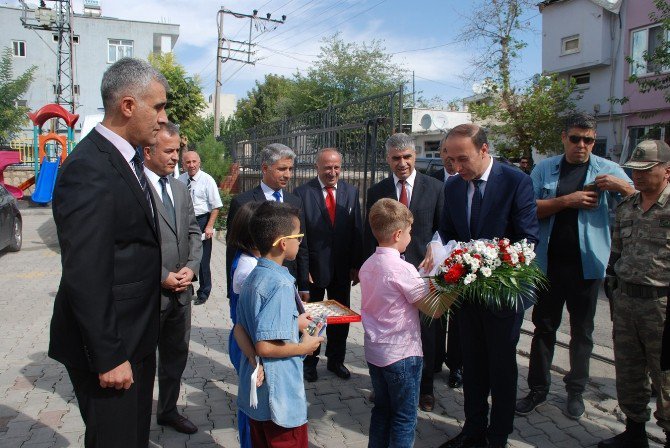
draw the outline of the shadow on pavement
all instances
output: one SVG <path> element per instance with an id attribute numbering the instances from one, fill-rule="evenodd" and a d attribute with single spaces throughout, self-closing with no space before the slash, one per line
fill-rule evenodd
<path id="1" fill-rule="evenodd" d="M 65 415 L 60 411 L 41 411 L 39 420 L 35 420 L 22 413 L 4 405 L 0 405 L 0 446 L 8 448 L 13 447 L 18 447 L 24 444 L 29 445 L 41 443 L 53 448 L 59 448 L 71 446 L 72 442 L 67 439 L 55 430 L 54 426 L 58 427 L 60 423 L 62 415 Z"/>

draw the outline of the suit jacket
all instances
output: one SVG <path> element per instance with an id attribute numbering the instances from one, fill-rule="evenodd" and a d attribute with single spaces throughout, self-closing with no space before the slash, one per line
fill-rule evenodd
<path id="1" fill-rule="evenodd" d="M 300 291 L 308 291 L 309 261 L 307 239 L 303 238 L 295 261 L 285 261 L 284 264 L 288 269 L 291 274 L 297 281 L 298 287 Z M 248 202 L 263 202 L 267 200 L 259 184 L 257 187 L 239 194 L 234 197 L 231 202 L 226 223 L 228 229 L 235 215 L 241 206 Z M 285 203 L 290 204 L 298 208 L 300 212 L 300 223 L 301 233 L 305 233 L 305 224 L 302 200 L 297 196 L 283 189 L 283 198 Z M 230 276 L 231 267 L 236 251 L 232 248 L 227 247 L 226 252 L 226 277 L 229 288 L 232 283 Z"/>
<path id="2" fill-rule="evenodd" d="M 59 171 L 53 197 L 53 213 L 61 250 L 62 276 L 55 300 L 50 332 L 49 356 L 69 367 L 101 373 L 108 371 L 127 360 L 135 363 L 156 352 L 159 332 L 159 287 L 161 267 L 159 230 L 155 218 L 157 212 L 149 205 L 133 171 L 121 154 L 109 141 L 93 129 L 76 147 Z"/>
<path id="3" fill-rule="evenodd" d="M 425 256 L 427 244 L 431 241 L 434 234 L 438 229 L 444 201 L 444 184 L 431 177 L 417 171 L 415 182 L 412 191 L 409 208 L 413 215 L 414 219 L 411 232 L 412 239 L 405 252 L 405 260 L 417 267 Z M 389 198 L 397 200 L 396 188 L 393 177 L 390 176 L 369 188 L 367 193 L 365 233 L 364 237 L 365 255 L 365 260 L 374 252 L 378 243 L 372 233 L 367 216 L 373 204 L 382 198 Z"/>
<path id="4" fill-rule="evenodd" d="M 500 163 L 494 160 L 490 174 L 486 184 L 481 206 L 480 219 L 478 225 L 478 239 L 507 238 L 514 242 L 524 239 L 537 245 L 539 233 L 539 226 L 532 182 L 529 176 L 519 170 Z M 467 217 L 467 193 L 468 183 L 460 176 L 452 176 L 445 184 L 444 210 L 439 229 L 442 240 L 446 243 L 450 240 L 468 241 L 472 238 Z M 524 300 L 525 309 L 531 305 L 530 301 Z"/>
<path id="5" fill-rule="evenodd" d="M 361 265 L 362 241 L 362 221 L 358 189 L 342 180 L 337 182 L 336 197 L 335 226 L 331 223 L 320 182 L 317 177 L 296 188 L 295 194 L 301 198 L 304 209 L 306 237 L 309 250 L 309 271 L 316 286 L 322 288 L 327 287 L 334 279 L 348 284 L 350 268 L 358 269 Z"/>
<path id="6" fill-rule="evenodd" d="M 444 183 L 445 179 L 445 172 L 444 168 L 437 171 L 430 176 Z"/>
<path id="7" fill-rule="evenodd" d="M 201 232 L 195 216 L 191 197 L 184 183 L 171 176 L 167 176 L 172 192 L 177 224 L 175 229 L 162 200 L 162 192 L 156 191 L 150 182 L 151 189 L 158 215 L 161 237 L 161 250 L 162 260 L 161 281 L 165 280 L 171 272 L 177 272 L 184 267 L 190 268 L 194 273 L 198 274 L 202 252 Z M 180 293 L 177 293 L 161 288 L 161 310 L 165 310 L 169 306 L 170 300 L 174 297 L 181 305 L 185 305 L 190 301 L 193 294 L 193 285 Z"/>

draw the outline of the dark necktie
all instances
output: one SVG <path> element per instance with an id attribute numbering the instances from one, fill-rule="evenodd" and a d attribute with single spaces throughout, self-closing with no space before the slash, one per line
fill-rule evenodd
<path id="1" fill-rule="evenodd" d="M 407 192 L 405 184 L 407 182 L 404 180 L 399 180 L 400 186 L 401 184 L 401 189 L 399 198 L 399 202 L 409 208 L 409 204 Z"/>
<path id="2" fill-rule="evenodd" d="M 192 182 L 194 182 L 194 178 L 189 176 L 187 183 L 187 188 L 190 195 L 192 191 Z"/>
<path id="3" fill-rule="evenodd" d="M 176 212 L 171 199 L 168 193 L 167 189 L 167 185 L 168 181 L 167 177 L 164 176 L 159 179 L 159 183 L 161 184 L 162 196 L 162 201 L 167 211 L 167 213 L 171 220 L 172 225 L 176 230 Z"/>
<path id="4" fill-rule="evenodd" d="M 148 182 L 144 171 L 143 158 L 141 154 L 141 148 L 137 147 L 139 148 L 135 148 L 135 155 L 132 159 L 133 166 L 140 185 L 143 191 L 149 207 L 153 212 L 152 206 L 151 195 L 149 188 Z"/>
<path id="5" fill-rule="evenodd" d="M 481 179 L 477 179 L 472 181 L 474 186 L 474 193 L 472 199 L 470 211 L 470 233 L 472 239 L 477 239 L 477 229 L 478 227 L 481 209 L 482 196 L 481 193 L 480 186 L 483 181 Z"/>
<path id="6" fill-rule="evenodd" d="M 327 193 L 325 202 L 328 213 L 330 218 L 331 224 L 335 225 L 335 215 L 336 205 L 335 198 L 333 192 L 334 187 L 330 186 L 331 187 L 325 187 Z"/>
<path id="7" fill-rule="evenodd" d="M 275 199 L 276 202 L 281 202 L 281 195 L 280 191 L 274 191 L 272 195 Z"/>

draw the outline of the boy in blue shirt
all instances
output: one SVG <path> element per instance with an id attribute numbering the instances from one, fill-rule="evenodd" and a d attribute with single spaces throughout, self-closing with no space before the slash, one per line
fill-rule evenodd
<path id="1" fill-rule="evenodd" d="M 312 337 L 305 331 L 308 321 L 294 284 L 295 280 L 282 265 L 285 260 L 295 260 L 301 239 L 298 209 L 287 204 L 269 201 L 259 205 L 250 222 L 250 231 L 261 255 L 256 268 L 249 274 L 241 291 L 237 310 L 238 322 L 252 339 L 257 353 L 262 358 L 265 374 L 265 382 L 257 389 L 258 407 L 250 407 L 251 375 L 254 369 L 246 357 L 241 357 L 240 380 L 237 404 L 250 419 L 251 439 L 254 447 L 308 447 L 307 426 L 307 405 L 303 381 L 302 357 L 312 353 L 318 348 L 324 337 Z"/>

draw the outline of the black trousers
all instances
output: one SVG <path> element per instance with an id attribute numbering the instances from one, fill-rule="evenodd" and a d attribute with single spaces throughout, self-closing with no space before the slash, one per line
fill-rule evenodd
<path id="1" fill-rule="evenodd" d="M 464 406 L 465 416 L 464 433 L 471 436 L 486 434 L 490 444 L 505 444 L 508 436 L 512 432 L 517 389 L 518 372 L 516 358 L 516 348 L 518 341 L 524 312 L 512 310 L 496 312 L 465 302 L 459 310 L 459 325 L 463 355 Z M 488 398 L 490 392 L 491 398 L 490 420 Z"/>
<path id="2" fill-rule="evenodd" d="M 86 427 L 85 436 L 85 448 L 108 448 L 129 447 L 146 448 L 149 443 L 149 438 L 152 404 L 153 389 L 156 366 L 156 358 L 155 353 L 132 365 L 133 377 L 134 382 L 128 390 L 100 387 L 98 374 L 91 371 L 67 368 L 78 402 L 81 415 Z"/>
<path id="3" fill-rule="evenodd" d="M 445 362 L 450 371 L 463 368 L 462 350 L 461 346 L 458 314 L 458 310 L 454 310 L 449 313 L 446 352 L 446 360 Z"/>
<path id="4" fill-rule="evenodd" d="M 158 345 L 158 362 L 157 371 L 159 390 L 156 417 L 158 421 L 168 421 L 175 420 L 179 416 L 176 406 L 179 395 L 182 375 L 186 365 L 188 356 L 191 324 L 191 301 L 189 300 L 186 305 L 181 305 L 174 297 L 170 302 L 167 309 L 161 310 L 160 323 L 160 333 Z"/>
<path id="5" fill-rule="evenodd" d="M 433 394 L 433 383 L 435 371 L 440 368 L 445 359 L 445 346 L 446 332 L 445 323 L 440 319 L 433 319 L 430 323 L 428 317 L 420 313 L 420 323 L 423 357 L 423 364 L 420 385 L 420 394 Z"/>
<path id="6" fill-rule="evenodd" d="M 601 279 L 589 280 L 583 279 L 581 263 L 553 263 L 549 262 L 548 270 L 549 288 L 538 293 L 538 302 L 534 306 L 532 317 L 535 328 L 531 346 L 528 382 L 530 389 L 542 392 L 548 392 L 551 381 L 550 369 L 553 357 L 556 340 L 556 332 L 560 326 L 564 303 L 569 313 L 571 338 L 569 346 L 570 372 L 563 378 L 569 392 L 583 393 L 589 378 L 589 366 L 593 345 L 594 318 Z"/>
<path id="7" fill-rule="evenodd" d="M 339 324 L 335 325 L 328 325 L 326 329 L 326 356 L 330 362 L 344 363 L 346 348 L 346 342 L 349 331 L 349 324 Z M 310 296 L 310 302 L 316 302 L 323 301 L 327 293 L 328 299 L 335 300 L 348 307 L 350 306 L 350 297 L 351 283 L 347 278 L 346 280 L 336 281 L 331 282 L 326 288 L 320 288 L 311 283 L 309 288 Z M 318 363 L 320 351 L 320 346 L 313 354 L 305 357 L 304 364 L 310 366 L 314 366 Z"/>
<path id="8" fill-rule="evenodd" d="M 202 242 L 202 255 L 198 277 L 198 284 L 197 297 L 207 299 L 211 292 L 212 286 L 210 266 L 210 262 L 212 249 L 212 239 L 204 239 Z M 210 212 L 196 217 L 200 229 L 203 234 L 210 217 Z"/>

